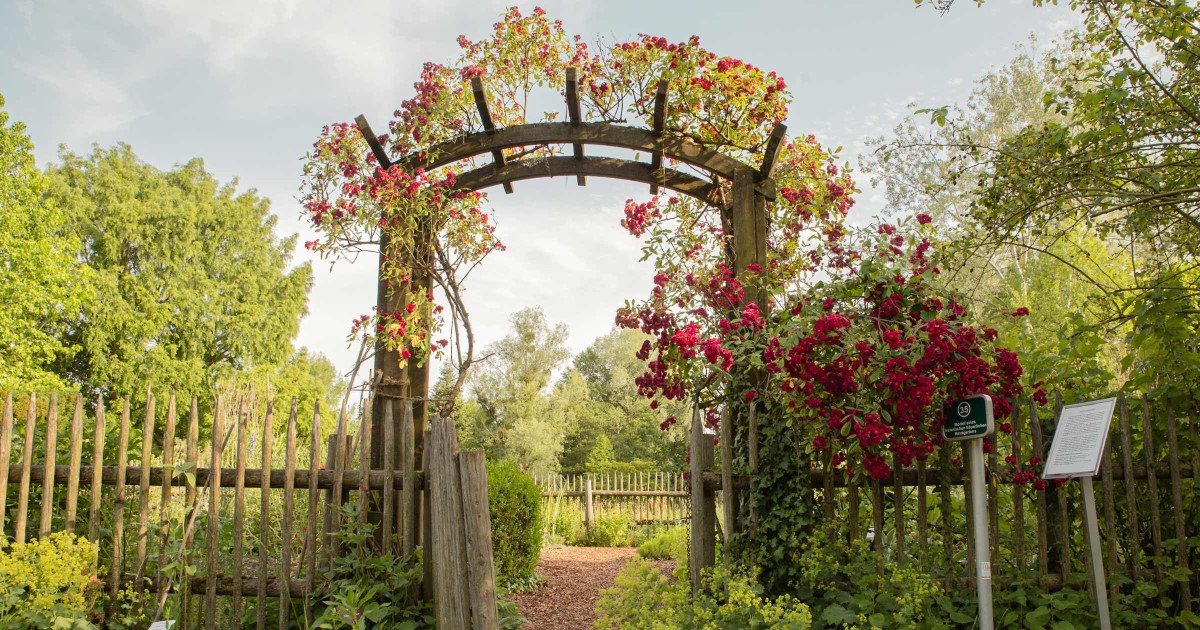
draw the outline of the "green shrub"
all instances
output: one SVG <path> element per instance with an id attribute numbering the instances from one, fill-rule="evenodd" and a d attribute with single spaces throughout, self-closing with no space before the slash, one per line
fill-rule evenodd
<path id="1" fill-rule="evenodd" d="M 492 530 L 493 554 L 497 579 L 502 584 L 512 580 L 525 580 L 533 576 L 540 555 L 541 545 L 541 502 L 540 491 L 532 478 L 518 469 L 514 463 L 508 460 L 487 463 L 489 506 Z"/>
<path id="2" fill-rule="evenodd" d="M 516 604 L 501 594 L 497 599 L 497 609 L 499 620 L 499 626 L 501 630 L 522 630 L 527 620 L 520 612 Z"/>
<path id="3" fill-rule="evenodd" d="M 652 522 L 650 523 L 635 523 L 632 534 L 633 546 L 639 546 L 648 541 L 658 537 L 668 530 L 679 527 L 676 525 L 658 522 Z"/>
<path id="4" fill-rule="evenodd" d="M 812 605 L 814 617 L 827 627 L 869 630 L 876 627 L 901 629 L 922 628 L 936 629 L 953 627 L 946 619 L 956 620 L 959 615 L 972 622 L 973 617 L 956 610 L 941 615 L 935 611 L 941 591 L 931 576 L 908 564 L 881 557 L 872 551 L 867 540 L 858 540 L 847 546 L 831 546 L 824 536 L 811 536 L 803 542 L 804 553 L 795 561 L 800 577 L 794 584 L 794 591 Z"/>
<path id="5" fill-rule="evenodd" d="M 688 554 L 690 531 L 687 527 L 674 526 L 660 530 L 658 533 L 638 546 L 638 555 L 644 558 L 655 560 L 664 560 L 671 559 L 681 562 L 685 562 Z"/>
<path id="6" fill-rule="evenodd" d="M 975 627 L 978 603 L 972 588 L 940 588 L 936 577 L 908 561 L 901 561 L 873 552 L 866 541 L 860 539 L 847 546 L 831 546 L 826 537 L 817 535 L 803 539 L 803 552 L 794 559 L 797 577 L 791 584 L 791 592 L 810 605 L 815 624 L 822 628 L 860 630 L 883 628 L 902 630 L 945 630 Z M 1047 591 L 1032 573 L 1028 573 L 994 592 L 994 611 L 997 628 L 1076 629 L 1100 627 L 1084 575 L 1077 573 L 1061 590 Z M 1116 573 L 1109 582 L 1119 590 L 1110 602 L 1114 628 L 1188 628 L 1200 626 L 1200 617 L 1174 608 L 1172 589 L 1187 578 L 1187 572 L 1169 571 L 1160 582 L 1141 581 L 1134 589 L 1127 577 Z"/>
<path id="7" fill-rule="evenodd" d="M 97 546 L 85 539 L 66 532 L 56 532 L 47 537 L 24 543 L 11 543 L 0 537 L 0 629 L 35 628 L 60 628 L 78 630 L 95 627 L 87 617 L 101 585 L 96 575 Z"/>
<path id="8" fill-rule="evenodd" d="M 786 595 L 773 599 L 763 598 L 761 586 L 750 576 L 732 576 L 720 565 L 706 574 L 703 586 L 696 597 L 692 598 L 686 574 L 677 568 L 674 582 L 646 561 L 635 557 L 617 576 L 614 587 L 603 591 L 596 607 L 599 618 L 593 626 L 598 629 L 649 629 L 692 628 L 710 630 L 733 628 L 772 628 L 794 630 L 808 630 L 812 625 L 812 617 L 807 606 Z"/>
<path id="9" fill-rule="evenodd" d="M 625 513 L 615 513 L 599 518 L 593 523 L 592 530 L 587 533 L 584 542 L 585 546 L 606 547 L 627 547 L 633 545 L 633 524 L 632 517 Z"/>

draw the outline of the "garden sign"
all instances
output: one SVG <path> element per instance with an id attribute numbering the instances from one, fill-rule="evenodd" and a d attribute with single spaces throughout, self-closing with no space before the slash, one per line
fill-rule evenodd
<path id="1" fill-rule="evenodd" d="M 1111 625 L 1107 596 L 1092 478 L 1099 472 L 1116 402 L 1115 397 L 1064 406 L 1059 416 L 1053 440 L 1043 473 L 1044 479 L 1059 479 L 1076 477 L 1080 479 L 1092 565 L 1096 601 L 1102 630 L 1109 630 Z"/>
<path id="2" fill-rule="evenodd" d="M 992 596 L 987 514 L 984 503 L 986 495 L 984 482 L 983 439 L 994 432 L 994 419 L 992 398 L 985 394 L 979 394 L 952 403 L 945 408 L 942 435 L 947 441 L 968 441 L 969 465 L 969 475 L 972 488 L 971 507 L 973 518 L 977 592 L 979 603 L 979 621 L 981 630 L 991 630 L 993 626 Z"/>

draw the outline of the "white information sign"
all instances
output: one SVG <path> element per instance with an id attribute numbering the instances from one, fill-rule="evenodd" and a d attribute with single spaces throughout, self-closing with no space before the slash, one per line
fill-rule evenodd
<path id="1" fill-rule="evenodd" d="M 1043 472 L 1043 479 L 1078 477 L 1092 477 L 1098 474 L 1117 398 L 1109 398 L 1101 400 L 1075 404 L 1064 407 L 1061 412 L 1049 454 Z"/>

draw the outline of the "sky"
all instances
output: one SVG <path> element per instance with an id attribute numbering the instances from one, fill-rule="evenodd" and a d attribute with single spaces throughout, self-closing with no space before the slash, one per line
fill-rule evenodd
<path id="1" fill-rule="evenodd" d="M 529 12 L 535 4 L 491 1 L 442 0 L 438 2 L 278 0 L 170 0 L 10 0 L 0 3 L 0 90 L 11 118 L 27 123 L 40 165 L 55 162 L 60 145 L 79 153 L 125 141 L 145 161 L 165 170 L 199 156 L 221 182 L 233 181 L 270 199 L 280 235 L 300 234 L 293 262 L 313 261 L 315 281 L 296 343 L 328 356 L 342 372 L 351 369 L 357 352 L 345 341 L 352 318 L 370 311 L 375 299 L 375 256 L 330 265 L 299 246 L 317 235 L 301 217 L 298 196 L 302 160 L 323 125 L 365 114 L 376 130 L 385 129 L 393 111 L 411 95 L 423 61 L 450 63 L 458 56 L 457 35 L 483 39 L 509 4 Z M 1077 22 L 1064 7 L 1034 8 L 1029 0 L 989 0 L 981 6 L 962 0 L 946 15 L 914 6 L 913 0 L 668 1 L 585 0 L 539 3 L 571 33 L 625 41 L 645 32 L 679 42 L 695 34 L 712 53 L 737 57 L 784 77 L 794 97 L 787 122 L 791 135 L 815 134 L 826 146 L 844 146 L 843 157 L 853 165 L 869 137 L 884 135 L 916 106 L 937 106 L 964 101 L 976 79 L 1015 56 L 1015 47 L 1033 35 L 1046 44 Z M 640 262 L 640 244 L 619 226 L 625 199 L 649 197 L 645 185 L 591 178 L 583 189 L 570 178 L 518 182 L 513 196 L 494 189 L 488 201 L 507 251 L 492 255 L 470 278 L 464 292 L 481 345 L 504 336 L 511 312 L 540 305 L 550 320 L 568 325 L 570 348 L 577 353 L 611 329 L 615 310 L 626 301 L 647 295 L 653 270 Z M 883 210 L 883 195 L 862 175 L 856 213 L 861 220 Z"/>

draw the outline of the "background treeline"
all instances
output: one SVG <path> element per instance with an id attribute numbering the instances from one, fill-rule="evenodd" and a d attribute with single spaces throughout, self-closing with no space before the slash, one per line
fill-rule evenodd
<path id="1" fill-rule="evenodd" d="M 683 430 L 660 431 L 660 425 L 667 417 L 690 413 L 681 405 L 661 405 L 656 408 L 638 394 L 634 379 L 644 371 L 644 363 L 635 356 L 646 337 L 636 330 L 615 330 L 597 340 L 573 358 L 566 346 L 567 327 L 549 322 L 541 309 L 534 307 L 512 314 L 510 333 L 484 350 L 482 364 L 471 373 L 461 400 L 449 400 L 457 370 L 446 363 L 432 394 L 444 410 L 452 408 L 464 449 L 483 449 L 491 459 L 511 459 L 531 474 L 683 470 L 687 444 Z"/>
<path id="2" fill-rule="evenodd" d="M 197 395 L 207 406 L 212 389 L 238 386 L 270 391 L 281 400 L 296 396 L 304 409 L 319 401 L 331 415 L 340 406 L 345 381 L 329 360 L 293 343 L 313 282 L 311 265 L 292 262 L 296 236 L 279 238 L 269 202 L 252 189 L 239 191 L 237 182 L 219 183 L 198 158 L 164 171 L 143 162 L 127 144 L 94 149 L 84 156 L 61 148 L 58 159 L 44 170 L 37 168 L 26 129 L 0 109 L 0 304 L 0 390 L 79 391 L 89 396 L 130 394 L 138 408 L 148 385 L 175 388 L 181 396 Z"/>

